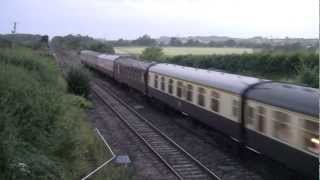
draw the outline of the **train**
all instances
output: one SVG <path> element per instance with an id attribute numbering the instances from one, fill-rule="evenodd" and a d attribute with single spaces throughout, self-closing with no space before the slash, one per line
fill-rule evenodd
<path id="1" fill-rule="evenodd" d="M 84 65 L 136 90 L 149 98 L 155 99 L 175 109 L 188 115 L 213 129 L 221 132 L 235 141 L 247 147 L 265 155 L 308 177 L 319 178 L 319 163 L 318 156 L 320 151 L 319 128 L 319 93 L 317 89 L 286 83 L 217 71 L 200 69 L 165 63 L 148 62 L 124 55 L 103 54 L 83 49 L 80 53 L 81 60 Z"/>

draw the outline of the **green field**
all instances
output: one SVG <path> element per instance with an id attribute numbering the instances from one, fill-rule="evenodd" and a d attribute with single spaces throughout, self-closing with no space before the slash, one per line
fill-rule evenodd
<path id="1" fill-rule="evenodd" d="M 246 48 L 223 48 L 205 47 L 164 47 L 163 50 L 165 55 L 169 56 L 182 55 L 192 54 L 195 55 L 200 55 L 219 54 L 241 54 L 246 52 L 247 53 L 252 53 L 254 49 Z M 131 54 L 138 55 L 142 53 L 142 51 L 147 47 L 138 47 L 132 46 L 134 47 L 115 47 L 115 50 L 117 54 Z"/>

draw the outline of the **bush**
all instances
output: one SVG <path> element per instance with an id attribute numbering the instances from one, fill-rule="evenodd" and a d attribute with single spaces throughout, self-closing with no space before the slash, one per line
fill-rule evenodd
<path id="1" fill-rule="evenodd" d="M 160 61 L 164 59 L 164 54 L 162 48 L 158 47 L 149 47 L 145 49 L 144 49 L 140 57 L 145 60 L 153 61 L 157 61 L 161 60 Z"/>
<path id="2" fill-rule="evenodd" d="M 1 50 L 0 63 L 0 136 L 0 158 L 1 162 L 0 175 L 0 179 L 60 179 L 67 174 L 62 166 L 63 159 L 68 157 L 71 153 L 72 149 L 66 149 L 65 154 L 55 154 L 60 150 L 65 148 L 64 144 L 74 145 L 74 140 L 72 132 L 65 130 L 69 122 L 64 122 L 68 109 L 68 104 L 62 103 L 64 84 L 59 82 L 59 77 L 55 67 L 49 62 L 45 62 L 46 60 L 28 53 L 27 50 Z"/>
<path id="3" fill-rule="evenodd" d="M 311 75 L 315 77 L 319 75 L 314 68 L 319 68 L 318 59 L 318 54 L 313 53 L 305 54 L 295 53 L 297 54 L 283 54 L 279 53 L 275 54 L 267 53 L 256 53 L 254 54 L 243 54 L 213 55 L 186 55 L 171 57 L 167 58 L 166 62 L 185 66 L 196 67 L 206 69 L 219 69 L 227 72 L 259 77 L 268 79 L 279 80 L 283 81 L 284 80 L 299 82 L 303 82 L 307 85 L 313 87 L 318 87 L 315 82 L 316 81 L 306 77 Z M 296 77 L 297 75 L 301 76 L 298 81 Z"/>
<path id="4" fill-rule="evenodd" d="M 86 97 L 89 95 L 90 91 L 90 87 L 89 72 L 84 69 L 83 69 L 80 67 L 73 67 L 68 71 L 67 75 L 67 79 L 68 87 L 69 92 L 85 97 Z"/>
<path id="5" fill-rule="evenodd" d="M 310 86 L 315 88 L 319 88 L 319 67 L 310 68 L 306 66 L 302 66 L 302 67 L 299 71 L 297 78 L 297 82 L 298 82 L 302 84 Z"/>
<path id="6" fill-rule="evenodd" d="M 114 48 L 112 46 L 99 42 L 95 42 L 97 43 L 93 43 L 93 44 L 88 46 L 88 49 L 94 51 L 102 53 L 114 54 L 115 52 Z"/>
<path id="7" fill-rule="evenodd" d="M 36 180 L 49 179 L 78 179 L 98 165 L 98 156 L 91 156 L 96 150 L 91 148 L 95 143 L 95 136 L 89 125 L 84 121 L 85 115 L 82 106 L 87 107 L 91 105 L 84 98 L 67 94 L 67 84 L 63 79 L 53 59 L 41 56 L 27 49 L 0 49 L 0 160 L 0 179 L 32 179 Z"/>

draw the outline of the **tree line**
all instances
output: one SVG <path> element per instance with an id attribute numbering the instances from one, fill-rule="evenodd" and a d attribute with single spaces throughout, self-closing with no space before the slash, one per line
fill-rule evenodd
<path id="1" fill-rule="evenodd" d="M 35 50 L 44 49 L 44 48 L 48 48 L 49 37 L 46 35 L 42 35 L 22 34 L 9 34 L 1 35 L 0 33 L 0 48 L 4 48 L 21 47 L 26 47 L 31 48 Z"/>
<path id="2" fill-rule="evenodd" d="M 252 76 L 262 78 L 280 81 L 286 81 L 316 88 L 319 88 L 319 62 L 318 64 L 319 54 L 315 53 L 269 53 L 239 54 L 217 55 L 182 55 L 171 57 L 165 57 L 161 48 L 156 47 L 154 48 L 147 48 L 142 52 L 141 58 L 146 60 L 153 61 L 163 62 L 198 68 L 216 70 L 232 73 Z"/>
<path id="3" fill-rule="evenodd" d="M 104 53 L 114 54 L 115 52 L 114 48 L 109 44 L 105 42 L 98 40 L 88 36 L 74 35 L 68 35 L 66 36 L 56 36 L 52 39 L 51 44 L 52 47 L 55 48 L 61 48 L 77 50 L 81 50 L 86 49 L 95 51 L 99 52 Z"/>
<path id="4" fill-rule="evenodd" d="M 307 52 L 312 52 L 316 51 L 319 47 L 319 42 L 315 41 L 302 39 L 298 40 L 294 39 L 294 40 L 290 39 L 274 40 L 267 40 L 262 38 L 250 39 L 244 39 L 224 38 L 224 40 L 211 40 L 207 39 L 208 42 L 201 41 L 197 39 L 188 38 L 183 38 L 173 37 L 169 38 L 167 43 L 164 43 L 163 41 L 152 38 L 146 34 L 134 40 L 126 40 L 121 38 L 117 40 L 113 41 L 108 41 L 108 43 L 114 46 L 144 46 L 151 47 L 155 46 L 162 47 L 166 46 L 181 47 L 227 47 L 250 48 L 257 48 L 265 52 L 278 52 L 282 53 Z"/>
<path id="5" fill-rule="evenodd" d="M 189 55 L 183 56 L 168 57 L 165 61 L 172 63 L 187 66 L 200 68 L 207 69 L 217 69 L 232 73 L 247 75 L 264 78 L 282 81 L 289 81 L 316 88 L 320 87 L 319 86 L 319 68 L 318 59 L 319 55 L 314 53 L 310 54 L 284 54 L 257 53 L 253 54 L 244 54 L 238 55 L 234 54 L 228 55 L 220 55 L 198 56 Z"/>

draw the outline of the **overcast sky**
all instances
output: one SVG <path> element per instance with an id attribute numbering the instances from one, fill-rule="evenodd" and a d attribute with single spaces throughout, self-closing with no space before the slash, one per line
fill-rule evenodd
<path id="1" fill-rule="evenodd" d="M 17 33 L 47 34 L 51 36 L 58 35 L 79 34 L 102 38 L 113 39 L 123 38 L 130 39 L 134 39 L 146 33 L 156 38 L 162 36 L 216 35 L 238 37 L 247 37 L 258 36 L 279 38 L 290 37 L 318 38 L 319 34 L 319 0 L 1 0 L 0 13 L 0 33 L 10 33 L 14 21 L 18 22 Z"/>

